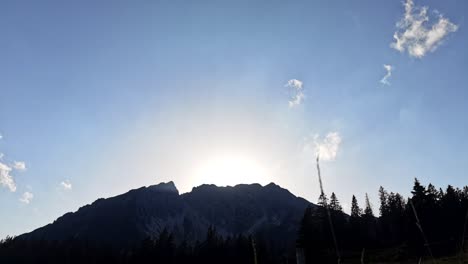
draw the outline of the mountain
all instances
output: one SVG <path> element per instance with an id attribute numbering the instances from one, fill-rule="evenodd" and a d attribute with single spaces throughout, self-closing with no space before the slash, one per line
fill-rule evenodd
<path id="1" fill-rule="evenodd" d="M 180 194 L 173 182 L 168 182 L 132 190 L 126 193 L 106 199 L 101 198 L 89 205 L 84 206 L 74 213 L 68 213 L 60 217 L 52 223 L 28 233 L 19 236 L 20 239 L 33 240 L 64 240 L 72 238 L 121 246 L 129 246 L 149 237 L 156 237 L 165 229 L 173 234 L 176 242 L 186 241 L 190 242 L 201 241 L 206 237 L 206 232 L 210 226 L 214 227 L 220 235 L 226 237 L 241 234 L 254 234 L 267 237 L 271 240 L 283 243 L 290 243 L 295 240 L 299 224 L 305 209 L 309 206 L 315 206 L 304 199 L 297 197 L 288 191 L 273 183 L 263 186 L 259 184 L 242 184 L 231 187 L 220 187 L 213 185 L 203 185 L 193 188 L 191 192 Z"/>

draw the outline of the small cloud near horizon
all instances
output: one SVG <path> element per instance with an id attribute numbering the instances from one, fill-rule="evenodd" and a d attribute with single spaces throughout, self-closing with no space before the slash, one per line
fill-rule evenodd
<path id="1" fill-rule="evenodd" d="M 305 97 L 304 93 L 303 92 L 303 82 L 299 80 L 295 79 L 290 79 L 284 87 L 288 87 L 291 91 L 291 96 L 289 102 L 289 107 L 292 108 L 302 103 Z"/>
<path id="2" fill-rule="evenodd" d="M 35 196 L 32 193 L 28 192 L 24 192 L 20 199 L 18 200 L 21 202 L 25 204 L 29 204 L 33 198 Z"/>
<path id="3" fill-rule="evenodd" d="M 72 185 L 67 179 L 66 181 L 62 181 L 60 184 L 60 186 L 61 186 L 63 190 L 67 190 L 67 191 L 72 189 Z"/>
<path id="4" fill-rule="evenodd" d="M 424 6 L 423 7 L 415 6 L 413 0 L 407 0 L 404 4 L 405 12 L 404 16 L 397 24 L 397 30 L 393 36 L 395 42 L 390 43 L 390 47 L 404 54 L 406 50 L 410 57 L 421 58 L 425 56 L 429 52 L 434 52 L 443 42 L 449 33 L 452 33 L 458 30 L 458 26 L 445 17 L 436 10 L 433 11 L 436 17 L 436 22 L 429 23 L 431 19 L 428 13 L 428 7 Z"/>

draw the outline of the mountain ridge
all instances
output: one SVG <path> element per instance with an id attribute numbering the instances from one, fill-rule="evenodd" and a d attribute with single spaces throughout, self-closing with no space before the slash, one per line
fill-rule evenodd
<path id="1" fill-rule="evenodd" d="M 256 234 L 261 233 L 269 236 L 273 231 L 279 239 L 293 240 L 296 235 L 299 222 L 306 207 L 315 205 L 300 197 L 296 196 L 287 190 L 273 183 L 263 186 L 259 184 L 240 184 L 233 186 L 220 187 L 212 184 L 205 184 L 192 188 L 191 192 L 180 194 L 174 182 L 170 181 L 130 190 L 122 194 L 107 198 L 100 198 L 90 204 L 80 207 L 77 211 L 67 213 L 59 217 L 53 222 L 28 233 L 20 235 L 19 239 L 44 240 L 65 240 L 69 238 L 95 241 L 118 245 L 132 245 L 148 237 L 156 237 L 164 230 L 171 232 L 176 242 L 186 241 L 193 242 L 203 240 L 209 227 L 214 227 L 220 235 L 227 237 L 242 234 Z"/>

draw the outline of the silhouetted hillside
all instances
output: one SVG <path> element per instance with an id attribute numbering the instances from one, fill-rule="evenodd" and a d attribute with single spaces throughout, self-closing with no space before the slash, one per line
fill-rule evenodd
<path id="1" fill-rule="evenodd" d="M 424 186 L 415 179 L 411 197 L 405 198 L 400 194 L 386 191 L 382 186 L 379 190 L 380 205 L 378 209 L 372 207 L 367 194 L 362 209 L 354 195 L 351 200 L 351 215 L 345 214 L 336 195 L 332 193 L 329 198 L 324 194 L 320 195 L 317 206 L 272 183 L 265 186 L 256 184 L 219 187 L 212 185 L 203 185 L 195 188 L 189 193 L 180 195 L 172 182 L 136 189 L 115 197 L 100 200 L 81 208 L 77 212 L 66 214 L 51 224 L 15 238 L 8 238 L 0 242 L 0 262 L 11 263 L 230 263 L 292 263 L 301 259 L 302 263 L 413 263 L 432 261 L 445 256 L 451 256 L 446 263 L 464 263 L 468 215 L 468 186 L 460 190 L 449 185 L 444 191 L 432 185 Z"/>
<path id="2" fill-rule="evenodd" d="M 220 235 L 224 237 L 242 234 L 246 235 L 260 233 L 270 237 L 274 240 L 295 241 L 298 225 L 304 210 L 310 203 L 303 199 L 295 196 L 288 191 L 272 183 L 263 187 L 258 184 L 244 184 L 231 187 L 218 187 L 214 185 L 204 185 L 194 188 L 191 192 L 180 195 L 173 182 L 169 182 L 133 190 L 121 195 L 106 199 L 99 199 L 93 203 L 80 208 L 77 212 L 65 214 L 52 223 L 27 234 L 21 235 L 19 239 L 38 240 L 61 240 L 74 239 L 87 240 L 121 246 L 126 245 L 133 245 L 148 237 L 153 238 L 158 237 L 164 229 L 171 233 L 177 243 L 183 241 L 194 242 L 205 238 L 207 230 L 210 226 L 214 227 Z"/>

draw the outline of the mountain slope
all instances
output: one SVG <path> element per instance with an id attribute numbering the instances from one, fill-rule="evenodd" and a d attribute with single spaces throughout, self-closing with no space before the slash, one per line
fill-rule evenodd
<path id="1" fill-rule="evenodd" d="M 209 226 L 213 226 L 222 236 L 231 236 L 239 234 L 254 234 L 272 237 L 278 240 L 294 240 L 300 220 L 306 207 L 312 204 L 305 200 L 295 196 L 288 191 L 272 183 L 265 186 L 257 184 L 243 184 L 232 187 L 218 187 L 214 185 L 204 185 L 194 188 L 191 192 L 180 195 L 173 182 L 169 182 L 133 190 L 126 193 L 106 199 L 98 199 L 93 203 L 80 208 L 77 212 L 65 214 L 52 223 L 29 233 L 21 235 L 21 239 L 65 240 L 71 238 L 107 243 L 117 245 L 131 245 L 138 242 L 147 237 L 156 237 L 165 229 L 173 233 L 177 243 L 183 240 L 191 242 L 204 239 Z"/>

